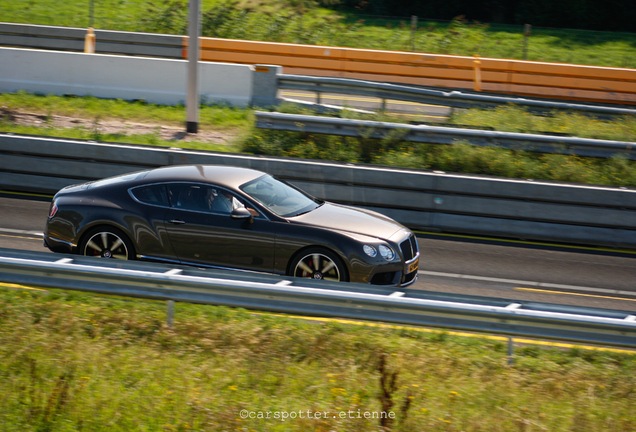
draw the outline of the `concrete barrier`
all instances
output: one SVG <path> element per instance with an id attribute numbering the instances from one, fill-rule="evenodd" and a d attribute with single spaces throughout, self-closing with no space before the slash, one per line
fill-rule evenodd
<path id="1" fill-rule="evenodd" d="M 473 90 L 478 87 L 480 91 L 540 98 L 609 104 L 636 105 L 636 69 L 590 66 L 436 54 L 362 49 L 209 38 L 201 38 L 201 61 L 247 64 L 270 64 L 282 66 L 287 74 L 309 75 L 346 78 L 433 87 Z M 174 58 L 179 56 L 186 58 L 188 38 L 183 36 L 96 30 L 96 52 L 139 55 Z M 86 29 L 20 24 L 0 23 L 0 45 L 61 50 L 83 50 Z"/>
<path id="2" fill-rule="evenodd" d="M 139 57 L 11 48 L 0 48 L 0 92 L 12 92 L 23 91 L 42 94 L 71 95 L 130 100 L 142 100 L 152 103 L 170 105 L 184 104 L 186 97 L 186 83 L 187 61 L 177 60 Z M 210 104 L 227 104 L 239 107 L 246 107 L 252 103 L 253 93 L 254 67 L 246 65 L 215 63 L 200 63 L 200 96 L 203 103 Z"/>

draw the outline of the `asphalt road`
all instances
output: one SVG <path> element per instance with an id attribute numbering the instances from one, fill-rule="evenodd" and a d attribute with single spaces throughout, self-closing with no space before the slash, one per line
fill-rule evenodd
<path id="1" fill-rule="evenodd" d="M 636 311 L 636 253 L 622 253 L 592 249 L 538 245 L 507 241 L 498 241 L 434 234 L 418 233 L 421 255 L 420 275 L 417 282 L 410 289 L 493 297 L 515 301 L 533 301 L 629 311 Z M 43 199 L 8 197 L 0 197 L 0 247 L 34 251 L 47 251 L 42 244 L 41 235 L 50 203 Z"/>

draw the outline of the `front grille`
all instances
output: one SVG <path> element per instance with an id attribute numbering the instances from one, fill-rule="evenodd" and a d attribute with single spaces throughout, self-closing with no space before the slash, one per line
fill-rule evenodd
<path id="1" fill-rule="evenodd" d="M 417 255 L 418 251 L 418 244 L 415 235 L 411 234 L 409 238 L 401 243 L 400 246 L 402 253 L 404 261 L 408 261 L 412 259 Z"/>

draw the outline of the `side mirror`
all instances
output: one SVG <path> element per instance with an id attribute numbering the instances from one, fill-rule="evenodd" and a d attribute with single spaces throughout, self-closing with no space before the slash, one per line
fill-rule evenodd
<path id="1" fill-rule="evenodd" d="M 247 208 L 243 207 L 238 207 L 240 208 L 235 208 L 231 213 L 231 218 L 234 219 L 241 220 L 239 219 L 246 220 L 250 220 L 251 223 L 253 220 L 253 218 L 252 214 Z"/>

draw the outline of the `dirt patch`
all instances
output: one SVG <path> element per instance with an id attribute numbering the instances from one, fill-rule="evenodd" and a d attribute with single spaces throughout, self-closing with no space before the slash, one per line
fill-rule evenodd
<path id="1" fill-rule="evenodd" d="M 123 120 L 110 119 L 104 120 L 99 120 L 56 115 L 45 115 L 12 110 L 5 107 L 0 107 L 0 120 L 23 126 L 48 127 L 66 129 L 82 129 L 104 135 L 108 134 L 119 135 L 154 135 L 165 141 L 198 142 L 220 144 L 229 144 L 235 139 L 237 135 L 227 131 L 207 130 L 200 129 L 197 134 L 189 134 L 185 132 L 185 126 L 170 126 L 154 123 L 141 123 Z"/>

